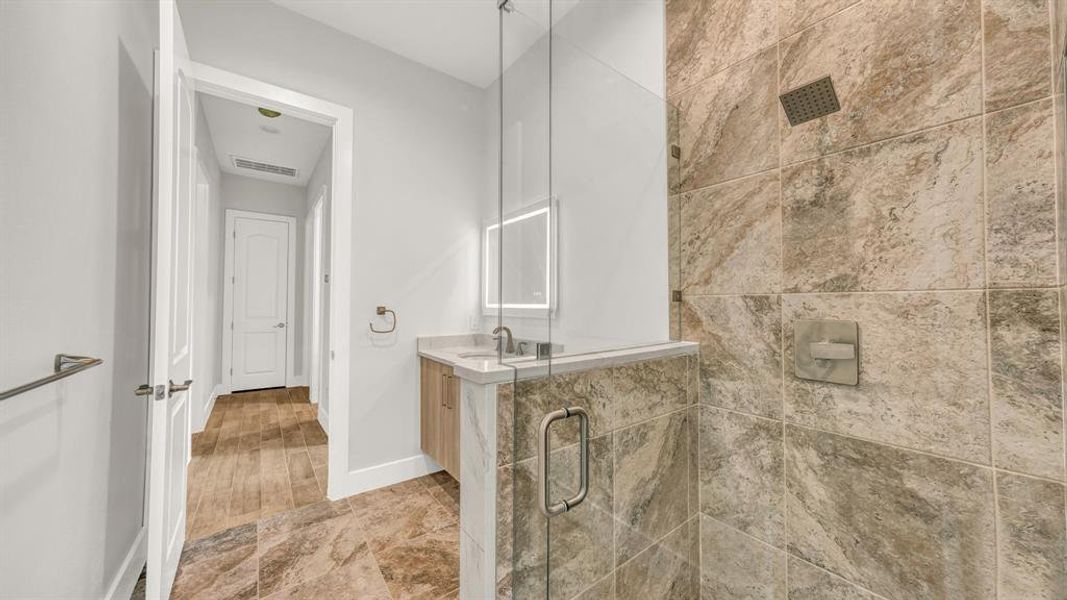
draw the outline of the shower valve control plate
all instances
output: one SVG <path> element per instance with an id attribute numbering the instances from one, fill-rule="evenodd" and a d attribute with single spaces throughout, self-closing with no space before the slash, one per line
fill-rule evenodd
<path id="1" fill-rule="evenodd" d="M 859 360 L 858 343 L 858 324 L 854 321 L 826 320 L 799 320 L 794 323 L 794 373 L 797 378 L 846 385 L 857 385 Z"/>

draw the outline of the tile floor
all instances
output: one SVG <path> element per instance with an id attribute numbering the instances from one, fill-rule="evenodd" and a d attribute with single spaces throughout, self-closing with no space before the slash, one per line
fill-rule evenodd
<path id="1" fill-rule="evenodd" d="M 459 575 L 459 484 L 444 471 L 337 501 L 324 499 L 326 438 L 314 417 L 314 407 L 307 403 L 306 387 L 220 396 L 205 431 L 193 440 L 193 463 L 190 467 L 190 533 L 181 559 L 171 600 L 315 598 L 377 600 L 458 598 Z"/>
<path id="2" fill-rule="evenodd" d="M 221 396 L 217 399 L 204 431 L 192 436 L 192 460 L 189 467 L 187 505 L 187 539 L 195 540 L 223 530 L 254 522 L 277 513 L 324 500 L 327 469 L 327 437 L 316 419 L 316 407 L 308 402 L 308 387 L 246 392 Z"/>
<path id="3" fill-rule="evenodd" d="M 458 483 L 443 472 L 341 500 L 318 502 L 225 530 L 187 544 L 183 552 L 171 600 L 268 598 L 273 599 L 314 598 L 378 600 L 458 598 L 459 572 Z"/>

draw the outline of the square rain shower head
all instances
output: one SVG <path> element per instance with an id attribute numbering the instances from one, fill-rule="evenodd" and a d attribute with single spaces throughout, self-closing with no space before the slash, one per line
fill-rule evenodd
<path id="1" fill-rule="evenodd" d="M 814 119 L 836 112 L 841 109 L 830 75 L 792 90 L 780 95 L 781 103 L 791 126 L 795 126 Z"/>

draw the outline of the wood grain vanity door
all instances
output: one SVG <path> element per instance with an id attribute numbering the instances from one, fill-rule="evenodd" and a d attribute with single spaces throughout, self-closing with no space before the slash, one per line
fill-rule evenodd
<path id="1" fill-rule="evenodd" d="M 444 396 L 443 411 L 441 416 L 440 455 L 438 460 L 448 473 L 458 480 L 460 469 L 460 378 L 454 376 L 452 368 L 447 366 L 442 378 L 444 385 Z"/>

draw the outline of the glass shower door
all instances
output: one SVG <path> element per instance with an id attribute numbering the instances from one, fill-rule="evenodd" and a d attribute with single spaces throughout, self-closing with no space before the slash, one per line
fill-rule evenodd
<path id="1" fill-rule="evenodd" d="M 601 353 L 659 344 L 671 340 L 669 212 L 668 201 L 668 111 L 663 96 L 663 0 L 616 2 L 512 0 L 500 10 L 501 74 L 499 81 L 499 172 L 495 238 L 485 242 L 500 257 L 490 296 L 496 301 L 495 320 L 536 355 L 502 353 L 501 362 L 514 368 L 515 379 L 498 390 L 498 435 L 509 440 L 499 447 L 498 597 L 519 599 L 624 598 L 645 596 L 695 597 L 690 492 L 690 417 L 687 392 L 688 359 L 604 367 Z M 642 405 L 649 380 L 681 403 L 659 412 Z M 544 227 L 534 227 L 534 214 L 544 217 Z M 667 577 L 644 577 L 650 567 Z"/>

